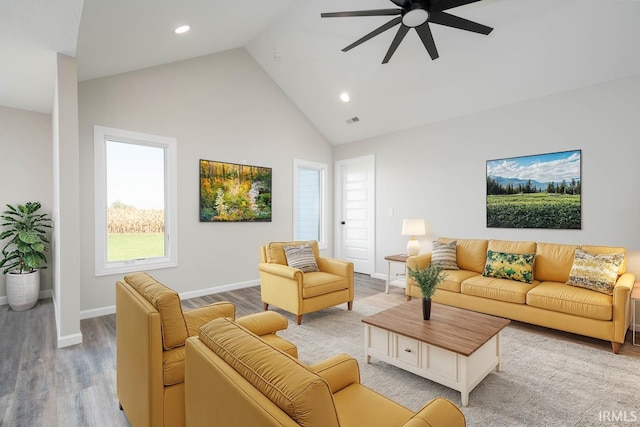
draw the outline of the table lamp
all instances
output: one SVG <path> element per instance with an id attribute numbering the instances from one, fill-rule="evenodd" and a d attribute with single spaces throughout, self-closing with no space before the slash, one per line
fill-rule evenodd
<path id="1" fill-rule="evenodd" d="M 402 235 L 411 236 L 411 237 L 407 244 L 407 254 L 410 256 L 417 255 L 420 251 L 420 244 L 415 236 L 423 235 L 427 234 L 426 233 L 425 221 L 421 219 L 403 219 L 402 230 Z"/>

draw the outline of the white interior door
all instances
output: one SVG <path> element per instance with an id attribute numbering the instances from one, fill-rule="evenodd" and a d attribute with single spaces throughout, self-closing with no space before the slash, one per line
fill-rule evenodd
<path id="1" fill-rule="evenodd" d="M 354 263 L 354 271 L 370 275 L 374 273 L 375 223 L 375 168 L 374 155 L 338 161 L 335 165 L 336 201 L 336 257 L 350 261 Z"/>

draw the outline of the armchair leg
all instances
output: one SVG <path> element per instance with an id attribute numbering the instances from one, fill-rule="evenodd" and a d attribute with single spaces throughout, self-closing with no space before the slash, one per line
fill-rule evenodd
<path id="1" fill-rule="evenodd" d="M 263 303 L 263 308 L 266 312 L 268 309 L 269 304 L 267 303 Z"/>
<path id="2" fill-rule="evenodd" d="M 302 315 L 297 315 L 296 318 L 297 325 L 301 325 L 302 319 Z"/>
<path id="3" fill-rule="evenodd" d="M 347 306 L 348 304 L 348 310 L 352 310 L 353 306 L 353 301 L 348 301 Z"/>
<path id="4" fill-rule="evenodd" d="M 622 345 L 621 343 L 613 342 L 612 343 L 612 350 L 614 354 L 619 354 Z"/>

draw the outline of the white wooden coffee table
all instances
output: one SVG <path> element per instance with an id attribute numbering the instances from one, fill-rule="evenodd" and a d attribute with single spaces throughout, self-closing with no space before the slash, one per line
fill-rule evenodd
<path id="1" fill-rule="evenodd" d="M 423 320 L 421 300 L 416 299 L 365 318 L 361 321 L 365 324 L 365 351 L 367 363 L 371 363 L 371 356 L 460 392 L 462 405 L 467 407 L 470 393 L 493 369 L 500 370 L 500 332 L 509 324 L 510 320 L 449 306 L 433 303 L 430 321 Z"/>

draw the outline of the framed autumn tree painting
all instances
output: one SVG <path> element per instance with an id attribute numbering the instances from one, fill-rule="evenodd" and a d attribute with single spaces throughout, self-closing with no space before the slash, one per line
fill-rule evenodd
<path id="1" fill-rule="evenodd" d="M 200 159 L 200 222 L 270 222 L 272 218 L 271 200 L 272 182 L 272 168 L 206 160 Z"/>

